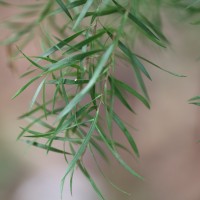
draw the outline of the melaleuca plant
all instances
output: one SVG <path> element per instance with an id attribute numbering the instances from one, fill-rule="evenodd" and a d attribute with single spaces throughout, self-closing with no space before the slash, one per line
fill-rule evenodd
<path id="1" fill-rule="evenodd" d="M 126 93 L 131 95 L 149 109 L 150 105 L 150 100 L 144 79 L 152 80 L 150 75 L 145 67 L 145 63 L 178 77 L 184 77 L 162 68 L 138 53 L 134 45 L 136 41 L 142 40 L 148 43 L 147 48 L 165 48 L 170 44 L 162 31 L 162 21 L 159 13 L 163 7 L 178 4 L 182 10 L 180 1 L 143 0 L 54 0 L 49 0 L 32 4 L 15 5 L 0 0 L 2 6 L 18 7 L 22 11 L 8 20 L 2 25 L 10 30 L 11 35 L 1 42 L 5 45 L 10 45 L 18 41 L 17 51 L 13 51 L 14 56 L 22 55 L 31 65 L 30 69 L 21 76 L 31 77 L 29 81 L 17 91 L 13 98 L 19 95 L 32 84 L 40 82 L 32 98 L 29 111 L 19 117 L 22 119 L 29 119 L 27 126 L 23 127 L 18 139 L 22 140 L 31 145 L 50 151 L 62 154 L 68 165 L 61 183 L 62 191 L 66 177 L 70 176 L 70 187 L 72 192 L 72 179 L 77 166 L 90 182 L 100 199 L 105 199 L 89 172 L 84 162 L 84 156 L 86 151 L 91 154 L 99 168 L 98 161 L 95 157 L 94 150 L 107 161 L 105 147 L 109 150 L 116 160 L 132 175 L 142 179 L 140 175 L 125 162 L 119 152 L 119 148 L 132 154 L 135 160 L 139 155 L 139 151 L 129 128 L 115 108 L 115 100 L 123 105 L 127 112 L 135 113 L 132 103 L 126 97 Z M 44 53 L 32 57 L 26 54 L 23 50 L 27 43 L 32 40 L 34 33 L 40 37 Z M 133 78 L 136 84 L 131 85 L 116 77 L 116 69 L 123 71 L 123 66 L 119 65 L 123 61 L 132 71 Z M 113 124 L 118 128 L 117 133 L 126 138 L 131 147 L 124 145 L 113 137 Z M 63 143 L 65 148 L 59 149 L 54 146 L 58 143 Z M 46 95 L 46 90 L 51 90 L 51 95 Z"/>

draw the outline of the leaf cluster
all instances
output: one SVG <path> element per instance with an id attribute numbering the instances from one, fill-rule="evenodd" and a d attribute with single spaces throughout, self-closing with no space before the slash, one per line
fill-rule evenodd
<path id="1" fill-rule="evenodd" d="M 68 1 L 58 0 L 54 1 L 49 0 L 44 3 L 39 3 L 32 5 L 21 5 L 24 11 L 4 25 L 15 30 L 14 34 L 2 43 L 7 44 L 13 43 L 21 38 L 25 41 L 24 37 L 30 40 L 36 28 L 41 28 L 45 24 L 49 25 L 49 29 L 55 30 L 55 35 L 45 34 L 44 45 L 44 52 L 40 55 L 33 57 L 26 55 L 23 51 L 23 44 L 17 50 L 30 62 L 32 69 L 21 76 L 23 77 L 38 73 L 31 77 L 28 82 L 17 91 L 13 98 L 19 95 L 32 84 L 40 82 L 32 98 L 29 111 L 21 116 L 20 119 L 26 119 L 30 121 L 26 127 L 22 127 L 18 139 L 26 138 L 22 140 L 31 145 L 44 149 L 48 152 L 62 153 L 68 165 L 61 186 L 62 191 L 66 177 L 70 176 L 70 187 L 72 192 L 72 181 L 74 172 L 77 166 L 90 182 L 100 199 L 105 199 L 89 173 L 83 157 L 88 151 L 95 160 L 99 169 L 103 173 L 96 159 L 94 150 L 107 161 L 107 149 L 121 165 L 132 175 L 142 179 L 141 175 L 136 172 L 125 162 L 120 154 L 119 149 L 124 150 L 131 154 L 133 158 L 139 157 L 139 151 L 131 132 L 117 111 L 115 104 L 116 100 L 127 110 L 135 114 L 134 108 L 126 97 L 127 93 L 150 109 L 150 100 L 144 79 L 152 79 L 146 67 L 145 62 L 175 76 L 184 77 L 159 66 L 146 58 L 136 53 L 132 44 L 138 35 L 142 37 L 161 48 L 165 48 L 169 43 L 162 31 L 159 11 L 162 1 L 152 0 L 151 9 L 146 7 L 146 1 L 133 1 L 127 0 L 123 1 L 111 0 L 80 0 Z M 130 85 L 116 77 L 115 73 L 120 58 L 131 68 L 137 86 Z M 118 128 L 117 135 L 121 133 L 127 140 L 131 147 L 125 146 L 114 139 L 113 124 Z M 15 19 L 22 19 L 34 15 L 35 17 L 28 22 L 24 22 L 19 26 Z M 56 147 L 58 143 L 63 143 L 63 149 Z M 3 6 L 12 6 L 8 3 L 0 1 Z M 127 35 L 127 31 L 133 32 L 131 36 Z M 59 20 L 65 23 L 59 26 Z M 157 12 L 145 12 L 151 10 Z M 50 90 L 51 94 L 46 93 Z"/>

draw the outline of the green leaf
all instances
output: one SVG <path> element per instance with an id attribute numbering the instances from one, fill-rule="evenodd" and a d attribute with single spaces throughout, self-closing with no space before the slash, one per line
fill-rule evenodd
<path id="1" fill-rule="evenodd" d="M 46 120 L 47 118 L 47 114 L 46 101 L 46 80 L 45 80 L 43 85 L 42 88 L 42 101 L 43 109 L 45 116 Z"/>
<path id="2" fill-rule="evenodd" d="M 91 147 L 89 145 L 90 151 L 97 167 L 102 176 L 105 178 L 107 182 L 113 186 L 114 188 L 123 193 L 130 196 L 130 194 L 126 192 L 114 184 L 108 177 L 108 175 L 107 177 L 101 169 L 101 167 L 100 167 L 94 154 Z"/>
<path id="3" fill-rule="evenodd" d="M 37 138 L 46 138 L 47 136 L 51 136 L 51 135 L 55 133 L 53 132 L 42 133 L 40 132 L 31 130 L 27 128 L 20 127 L 24 133 L 26 132 L 31 134 L 32 135 L 25 136 L 23 137 Z"/>
<path id="4" fill-rule="evenodd" d="M 30 111 L 20 116 L 19 119 L 23 119 L 27 117 L 32 115 L 38 111 L 39 111 L 43 109 L 43 105 L 40 105 L 38 106 L 34 109 L 33 109 Z M 47 105 L 48 105 L 53 102 L 52 101 L 52 100 L 50 100 L 44 103 Z"/>
<path id="5" fill-rule="evenodd" d="M 58 80 L 54 80 L 48 81 L 48 84 L 61 84 L 59 83 L 70 85 L 77 85 L 78 84 L 79 85 L 84 84 L 89 82 L 89 80 L 83 79 L 77 79 L 73 80 L 64 78 Z"/>
<path id="6" fill-rule="evenodd" d="M 200 96 L 196 96 L 194 97 L 190 99 L 189 100 L 189 101 L 193 101 L 200 100 Z"/>
<path id="7" fill-rule="evenodd" d="M 32 73 L 36 71 L 36 69 L 34 69 L 29 71 L 28 71 L 20 76 L 20 78 L 26 77 L 27 76 Z"/>
<path id="8" fill-rule="evenodd" d="M 22 131 L 17 138 L 18 141 L 23 135 L 26 131 L 27 130 L 31 127 L 36 124 L 39 125 L 40 125 L 44 128 L 51 129 L 49 130 L 54 130 L 54 127 L 53 126 L 48 124 L 47 122 L 41 120 L 44 118 L 45 118 L 50 115 L 54 115 L 56 113 L 61 111 L 62 109 L 63 108 L 59 108 L 55 110 L 54 109 L 54 113 L 48 111 L 48 112 L 41 116 L 35 118 L 30 115 L 27 116 L 27 112 L 26 115 L 25 113 L 23 117 L 25 117 L 25 116 L 32 120 L 32 122 L 25 127 Z M 35 112 L 41 109 L 42 107 L 43 109 L 43 105 L 39 105 L 39 107 L 38 105 L 39 109 L 37 108 L 32 111 L 28 112 L 31 113 L 34 111 Z"/>
<path id="9" fill-rule="evenodd" d="M 1 0 L 0 3 L 1 6 L 12 6 L 12 4 L 8 3 L 5 1 Z"/>
<path id="10" fill-rule="evenodd" d="M 90 142 L 92 146 L 93 148 L 94 146 L 94 148 L 104 160 L 108 162 L 108 158 L 105 152 L 102 147 L 97 143 L 99 142 L 97 142 L 92 138 L 91 137 Z M 87 134 L 83 129 L 79 127 L 79 129 L 77 131 L 83 135 L 85 137 Z M 91 118 L 90 122 L 92 120 Z"/>
<path id="11" fill-rule="evenodd" d="M 161 67 L 149 60 L 139 55 L 135 54 L 137 57 L 141 59 L 154 66 L 157 68 L 170 74 L 177 77 L 187 77 L 184 75 L 178 74 L 167 70 Z"/>
<path id="12" fill-rule="evenodd" d="M 127 152 L 131 155 L 133 155 L 131 151 L 130 153 L 130 151 L 127 147 L 112 139 L 112 140 L 107 138 L 107 142 L 112 146 L 113 144 L 114 146 L 119 148 Z M 103 141 L 101 137 L 99 136 L 95 136 L 95 138 L 99 141 Z"/>
<path id="13" fill-rule="evenodd" d="M 200 106 L 200 103 L 196 102 L 192 102 L 188 104 L 192 104 L 195 105 Z"/>
<path id="14" fill-rule="evenodd" d="M 142 63 L 138 60 L 136 56 L 133 54 L 131 50 L 120 41 L 119 42 L 119 47 L 130 60 L 133 67 L 135 69 L 136 67 L 143 72 L 145 76 L 151 80 L 151 78 L 149 74 Z"/>
<path id="15" fill-rule="evenodd" d="M 40 56 L 42 57 L 46 57 L 54 53 L 58 50 L 59 50 L 65 46 L 70 42 L 82 34 L 85 30 L 80 30 L 82 31 L 77 32 L 74 34 L 61 41 L 54 46 L 49 49 L 44 53 Z"/>
<path id="16" fill-rule="evenodd" d="M 156 24 L 153 24 L 148 18 L 143 15 L 141 19 L 149 26 L 147 27 L 150 27 L 157 36 L 163 41 L 167 44 L 169 44 L 169 41 L 168 40 L 162 32 L 161 33 L 160 27 L 156 27 Z"/>
<path id="17" fill-rule="evenodd" d="M 67 57 L 58 61 L 58 62 L 53 64 L 47 65 L 48 69 L 45 73 L 49 73 L 65 67 L 70 66 L 74 64 L 79 61 L 81 61 L 87 57 L 91 56 L 97 53 L 103 51 L 101 50 L 92 50 L 94 51 L 90 51 L 83 53 L 78 54 L 68 57 Z"/>
<path id="18" fill-rule="evenodd" d="M 73 20 L 71 15 L 64 3 L 63 4 L 62 0 L 56 0 L 56 1 L 62 9 L 71 20 Z"/>
<path id="19" fill-rule="evenodd" d="M 104 142 L 110 151 L 116 159 L 128 172 L 134 176 L 136 176 L 138 178 L 142 179 L 144 178 L 137 173 L 129 166 L 127 165 L 117 152 L 117 151 L 114 150 L 112 145 L 108 143 L 108 139 L 109 140 L 98 125 L 96 125 L 96 129 Z"/>
<path id="20" fill-rule="evenodd" d="M 82 20 L 85 16 L 87 12 L 91 6 L 93 2 L 93 0 L 87 0 L 87 1 L 84 5 L 81 11 L 81 12 L 78 17 L 73 27 L 73 30 L 77 28 Z"/>
<path id="21" fill-rule="evenodd" d="M 97 17 L 100 16 L 107 16 L 118 12 L 118 9 L 116 8 L 105 8 L 107 9 L 96 11 L 98 12 L 87 12 L 85 16 L 86 17 L 93 16 Z"/>
<path id="22" fill-rule="evenodd" d="M 77 164 L 79 168 L 85 176 L 89 181 L 95 191 L 100 199 L 104 200 L 104 198 L 102 194 L 96 184 L 92 178 L 89 173 L 83 165 L 81 161 L 78 161 Z M 74 154 L 76 154 L 76 153 L 72 145 L 70 145 L 71 152 Z M 64 184 L 62 181 L 61 184 L 61 188 L 62 188 Z M 70 191 L 72 187 L 71 188 L 71 183 L 70 185 Z M 74 171 L 75 170 L 71 171 L 74 172 Z M 71 178 L 70 181 L 71 182 Z"/>
<path id="23" fill-rule="evenodd" d="M 147 99 L 149 100 L 149 96 L 145 85 L 143 79 L 141 75 L 140 70 L 151 80 L 151 78 L 145 68 L 142 64 L 142 62 L 141 64 L 137 58 L 136 60 L 136 56 L 132 53 L 130 49 L 124 45 L 121 41 L 118 41 L 118 46 L 125 55 L 130 59 L 131 65 L 135 73 L 135 75 L 139 84 L 139 85 L 142 90 L 142 91 Z M 113 36 L 111 32 L 107 29 L 104 26 L 104 28 L 107 32 L 110 37 L 113 38 Z"/>
<path id="24" fill-rule="evenodd" d="M 62 96 L 66 104 L 70 103 L 69 102 L 69 100 L 66 89 L 63 83 L 61 81 L 61 86 Z M 60 74 L 60 75 L 63 80 L 62 76 L 63 78 L 63 74 L 61 69 Z"/>
<path id="25" fill-rule="evenodd" d="M 119 41 L 118 46 L 119 44 L 119 47 L 124 53 L 126 55 L 130 58 L 131 64 L 132 67 L 135 73 L 135 75 L 139 84 L 139 85 L 143 92 L 146 98 L 149 99 L 149 94 L 148 96 L 147 90 L 142 77 L 140 71 L 142 69 L 137 67 L 139 66 L 135 64 L 137 64 L 135 61 L 134 57 L 132 53 L 123 43 Z"/>
<path id="26" fill-rule="evenodd" d="M 148 38 L 157 44 L 163 47 L 165 47 L 156 35 L 141 21 L 143 20 L 138 19 L 135 15 L 129 12 L 128 14 L 128 18 L 136 24 L 143 32 Z M 114 0 L 112 0 L 117 7 L 118 7 L 120 12 L 124 14 L 126 11 L 126 9 Z"/>
<path id="27" fill-rule="evenodd" d="M 91 139 L 91 143 L 92 145 L 98 153 L 104 160 L 108 162 L 108 160 L 109 160 L 107 155 L 106 154 L 104 150 L 95 140 Z"/>
<path id="28" fill-rule="evenodd" d="M 75 123 L 73 122 L 78 119 L 80 117 L 85 115 L 86 112 L 88 114 L 89 112 L 89 109 L 91 105 L 93 102 L 94 101 L 102 96 L 99 96 L 101 95 L 97 96 L 93 101 L 91 101 L 85 105 L 80 108 L 76 113 L 70 116 L 71 117 L 67 119 L 62 125 L 62 128 L 61 126 L 59 131 L 62 131 L 67 129 L 71 123 Z M 90 110 L 91 111 L 95 110 L 96 107 L 92 107 L 92 110 Z"/>
<path id="29" fill-rule="evenodd" d="M 65 52 L 64 54 L 67 53 L 68 53 L 68 54 L 76 51 L 81 49 L 82 48 L 86 45 L 87 45 L 93 41 L 100 37 L 104 34 L 105 34 L 105 30 L 103 30 L 98 33 L 84 40 L 83 41 L 78 43 L 79 44 L 74 45 Z"/>
<path id="30" fill-rule="evenodd" d="M 78 0 L 76 1 L 70 2 L 66 5 L 68 9 L 69 8 L 74 8 L 84 4 L 88 1 L 86 0 Z"/>
<path id="31" fill-rule="evenodd" d="M 47 145 L 42 144 L 34 141 L 26 140 L 21 140 L 24 142 L 30 145 L 41 148 L 47 150 L 58 153 L 72 155 L 69 153 L 56 148 L 47 146 Z"/>
<path id="32" fill-rule="evenodd" d="M 58 61 L 53 59 L 52 59 L 48 57 L 36 56 L 34 57 L 39 59 L 37 59 L 37 63 L 39 60 L 43 60 L 47 61 L 51 63 L 56 63 Z"/>
<path id="33" fill-rule="evenodd" d="M 72 197 L 72 193 L 73 189 L 72 191 L 73 185 L 73 180 L 74 170 L 73 170 L 70 177 L 70 192 Z"/>
<path id="34" fill-rule="evenodd" d="M 150 106 L 148 100 L 146 99 L 135 90 L 131 87 L 125 83 L 121 81 L 114 78 L 115 77 L 111 77 L 109 78 L 113 79 L 114 83 L 116 86 L 117 88 L 117 86 L 120 87 L 134 96 L 142 102 L 146 107 L 150 109 Z"/>
<path id="35" fill-rule="evenodd" d="M 51 132 L 49 133 L 44 133 L 46 134 L 40 133 L 42 134 L 32 135 L 25 136 L 23 137 L 30 138 L 49 138 L 50 137 L 55 133 Z M 25 131 L 30 132 L 28 130 Z M 36 132 L 35 131 L 35 133 L 36 133 Z"/>
<path id="36" fill-rule="evenodd" d="M 67 9 L 70 9 L 75 8 L 82 5 L 86 3 L 87 0 L 76 0 L 78 1 L 68 2 L 66 5 Z M 53 11 L 48 15 L 51 16 L 61 13 L 62 11 L 63 13 L 63 9 L 59 8 L 60 9 L 57 9 Z"/>
<path id="37" fill-rule="evenodd" d="M 138 158 L 139 156 L 139 152 L 136 144 L 133 138 L 126 127 L 125 126 L 124 124 L 115 112 L 112 112 L 113 118 L 113 119 L 122 131 L 124 135 L 125 135 L 133 150 L 137 156 Z"/>
<path id="38" fill-rule="evenodd" d="M 30 109 L 31 109 L 35 102 L 40 92 L 43 87 L 43 86 L 45 83 L 46 79 L 43 79 L 43 80 L 38 87 L 31 101 L 30 105 Z"/>
<path id="39" fill-rule="evenodd" d="M 41 66 L 37 63 L 35 62 L 27 56 L 17 47 L 18 49 L 29 62 L 38 68 L 44 71 L 45 70 L 47 70 L 45 68 Z"/>
<path id="40" fill-rule="evenodd" d="M 52 110 L 54 111 L 55 106 L 57 99 L 57 95 L 60 89 L 60 85 L 59 83 L 56 87 L 56 89 L 54 93 L 52 105 Z"/>
<path id="41" fill-rule="evenodd" d="M 137 59 L 137 58 L 133 53 L 129 54 L 131 55 L 131 59 L 132 65 L 139 67 L 137 68 L 141 70 L 146 77 L 150 80 L 152 80 L 148 72 L 144 66 L 140 61 L 141 60 Z"/>
<path id="42" fill-rule="evenodd" d="M 94 190 L 97 194 L 99 198 L 99 199 L 104 200 L 105 200 L 101 192 L 96 184 L 92 178 L 89 173 L 86 169 L 81 163 L 82 162 L 78 162 L 78 165 L 81 170 L 87 179 L 88 179 L 92 186 Z"/>
<path id="43" fill-rule="evenodd" d="M 136 113 L 129 104 L 123 96 L 123 95 L 118 88 L 114 86 L 114 90 L 115 94 L 122 104 L 129 110 L 135 114 L 136 114 Z"/>
<path id="44" fill-rule="evenodd" d="M 18 90 L 12 98 L 13 99 L 23 92 L 27 87 L 33 83 L 33 82 L 43 76 L 41 74 L 37 76 L 31 79 L 31 80 Z"/>
<path id="45" fill-rule="evenodd" d="M 194 105 L 200 106 L 200 102 L 196 102 L 194 101 L 199 101 L 200 100 L 200 96 L 196 96 L 188 100 L 189 102 L 189 104 L 193 104 Z"/>
<path id="46" fill-rule="evenodd" d="M 40 124 L 41 119 L 45 117 L 45 115 L 43 115 L 34 119 L 32 117 L 33 121 L 24 128 L 22 130 L 18 136 L 17 139 L 18 140 L 27 132 L 25 131 L 30 129 L 29 128 L 36 124 Z M 52 127 L 47 124 L 46 123 L 44 127 L 46 127 L 50 129 L 53 129 L 53 127 Z"/>

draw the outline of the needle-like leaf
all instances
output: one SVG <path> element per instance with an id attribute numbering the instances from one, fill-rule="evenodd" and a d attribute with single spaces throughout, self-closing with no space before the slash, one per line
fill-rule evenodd
<path id="1" fill-rule="evenodd" d="M 71 20 L 73 20 L 71 15 L 69 11 L 68 10 L 67 6 L 65 6 L 65 4 L 61 1 L 63 0 L 56 0 L 56 1 L 62 9 Z"/>
<path id="2" fill-rule="evenodd" d="M 33 78 L 27 83 L 16 92 L 16 94 L 11 98 L 13 99 L 23 92 L 25 89 L 35 81 L 41 77 L 42 75 L 41 74 Z"/>
<path id="3" fill-rule="evenodd" d="M 87 1 L 83 7 L 75 23 L 73 27 L 73 30 L 77 28 L 80 23 L 85 16 L 87 12 L 91 6 L 93 2 L 93 0 L 87 0 Z"/>

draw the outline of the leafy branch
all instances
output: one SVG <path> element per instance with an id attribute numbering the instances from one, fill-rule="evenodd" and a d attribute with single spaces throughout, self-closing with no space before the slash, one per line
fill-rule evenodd
<path id="1" fill-rule="evenodd" d="M 21 37 L 24 41 L 27 37 L 27 42 L 18 48 L 19 52 L 29 61 L 33 69 L 22 75 L 22 77 L 29 76 L 37 72 L 37 75 L 30 78 L 28 82 L 17 91 L 13 98 L 19 95 L 32 84 L 37 81 L 41 81 L 33 96 L 30 106 L 30 110 L 19 118 L 32 120 L 26 127 L 23 127 L 18 139 L 25 138 L 29 138 L 25 142 L 29 144 L 46 150 L 63 154 L 68 164 L 65 174 L 61 182 L 61 191 L 63 189 L 66 176 L 71 175 L 70 187 L 72 192 L 72 179 L 76 166 L 80 169 L 90 182 L 100 199 L 105 199 L 86 168 L 84 161 L 84 153 L 89 150 L 95 160 L 95 156 L 92 152 L 93 148 L 107 161 L 106 153 L 100 144 L 103 143 L 115 158 L 128 172 L 134 176 L 142 179 L 142 176 L 137 173 L 126 163 L 118 152 L 119 148 L 130 153 L 130 149 L 114 139 L 112 128 L 114 123 L 118 126 L 118 131 L 122 133 L 129 143 L 132 150 L 131 153 L 133 157 L 139 157 L 139 150 L 129 130 L 116 110 L 115 103 L 116 98 L 128 110 L 134 114 L 135 112 L 130 102 L 125 98 L 124 94 L 128 93 L 132 95 L 149 109 L 150 107 L 150 98 L 144 81 L 144 77 L 151 80 L 151 76 L 143 63 L 145 61 L 153 66 L 178 77 L 184 77 L 183 75 L 179 75 L 162 68 L 146 58 L 137 54 L 134 49 L 132 43 L 137 39 L 137 35 L 144 37 L 153 44 L 157 45 L 161 48 L 166 47 L 169 43 L 167 39 L 162 32 L 161 21 L 151 22 L 159 13 L 161 2 L 156 0 L 151 1 L 151 5 L 155 12 L 154 17 L 147 7 L 145 1 L 133 1 L 127 0 L 123 1 L 109 0 L 81 0 L 69 1 L 55 0 L 57 1 L 48 0 L 42 4 L 26 5 L 21 6 L 25 11 L 6 22 L 4 25 L 16 33 L 1 43 L 6 45 L 18 41 Z M 30 35 L 45 24 L 48 24 L 50 30 L 54 30 L 56 36 L 47 34 L 41 38 L 45 49 L 43 53 L 34 57 L 30 57 L 23 52 L 23 48 L 31 39 Z M 137 87 L 129 85 L 115 76 L 115 70 L 118 66 L 119 59 L 123 59 L 129 66 L 132 70 L 137 82 Z M 23 26 L 17 26 L 15 19 L 21 19 L 32 15 L 36 16 L 31 22 L 21 22 Z M 70 147 L 70 151 L 53 147 L 56 142 L 61 142 Z M 46 95 L 47 88 L 51 89 L 51 97 Z M 5 2 L 1 1 L 2 6 L 13 6 Z M 134 34 L 128 37 L 126 31 L 130 31 Z M 38 101 L 40 95 L 43 97 Z M 58 22 L 65 21 L 64 24 Z"/>

